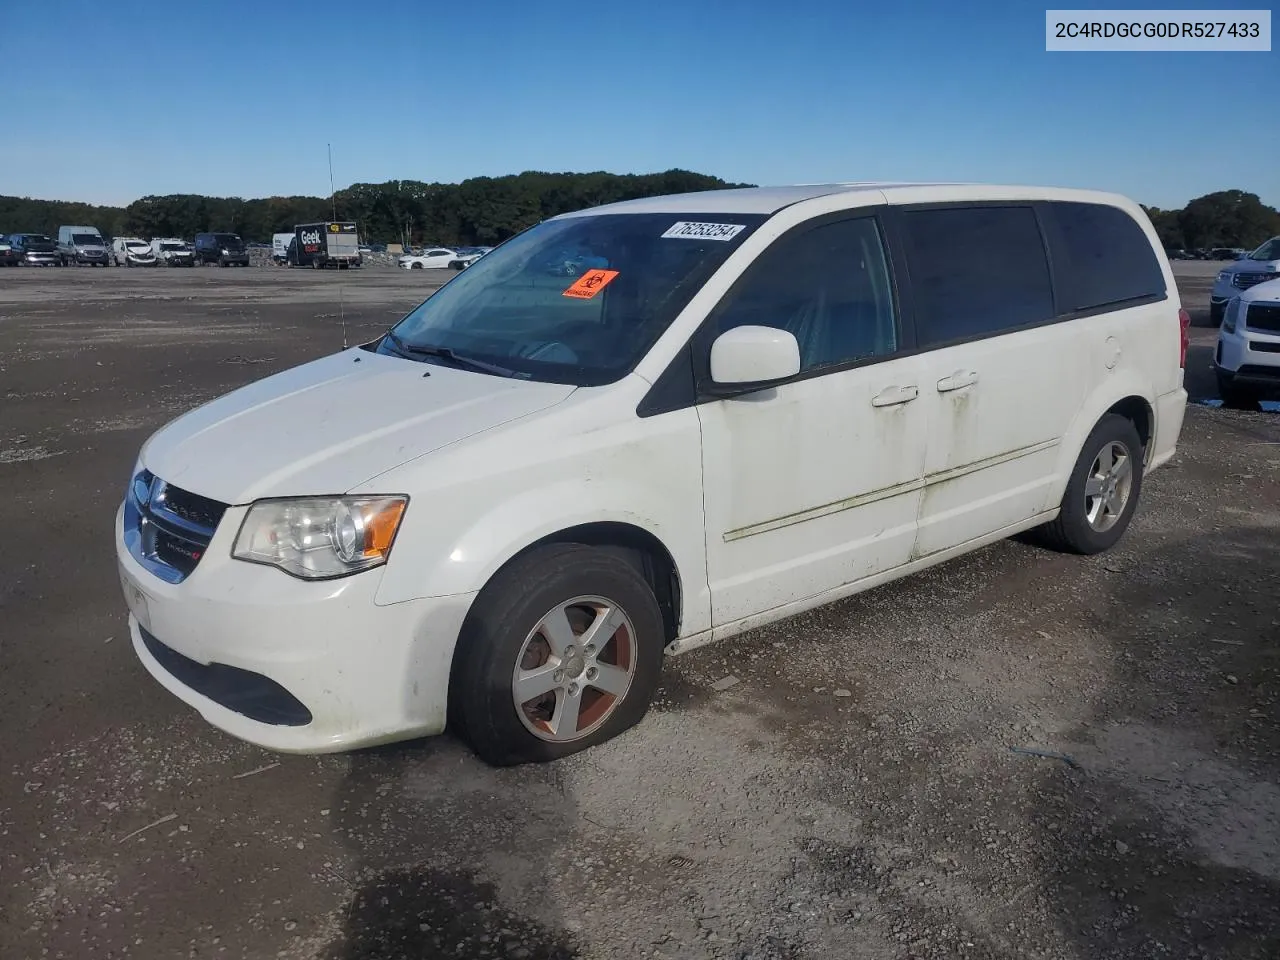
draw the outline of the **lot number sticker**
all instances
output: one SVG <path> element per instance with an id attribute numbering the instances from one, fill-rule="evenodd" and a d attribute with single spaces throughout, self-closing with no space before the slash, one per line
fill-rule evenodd
<path id="1" fill-rule="evenodd" d="M 581 299 L 591 299 L 607 286 L 620 272 L 615 270 L 595 269 L 586 272 L 563 292 L 563 296 Z"/>
<path id="2" fill-rule="evenodd" d="M 689 222 L 682 221 L 674 224 L 660 236 L 664 238 L 680 238 L 725 241 L 731 240 L 744 229 L 746 225 L 711 223 Z"/>

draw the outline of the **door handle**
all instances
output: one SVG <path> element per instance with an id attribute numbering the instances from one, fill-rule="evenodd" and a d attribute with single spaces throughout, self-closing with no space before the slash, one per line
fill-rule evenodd
<path id="1" fill-rule="evenodd" d="M 961 370 L 941 379 L 937 383 L 937 391 L 942 392 L 948 392 L 970 386 L 978 382 L 978 372 Z"/>
<path id="2" fill-rule="evenodd" d="M 904 386 L 894 386 L 886 388 L 872 398 L 872 405 L 876 407 L 882 407 L 906 403 L 918 398 L 918 387 L 914 384 Z"/>

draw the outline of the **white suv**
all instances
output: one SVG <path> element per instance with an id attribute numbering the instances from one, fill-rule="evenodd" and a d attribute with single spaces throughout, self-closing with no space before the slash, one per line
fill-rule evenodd
<path id="1" fill-rule="evenodd" d="M 1271 394 L 1280 395 L 1280 279 L 1253 286 L 1228 302 L 1220 328 L 1214 361 L 1220 395 L 1227 406 L 1251 406 Z"/>
<path id="2" fill-rule="evenodd" d="M 1210 321 L 1216 326 L 1222 322 L 1225 309 L 1229 301 L 1255 285 L 1280 279 L 1280 237 L 1275 237 L 1240 259 L 1231 263 L 1218 274 L 1213 285 L 1210 298 Z"/>
<path id="3" fill-rule="evenodd" d="M 962 185 L 837 184 L 721 191 L 631 201 L 560 216 L 525 231 L 464 270 L 377 340 L 264 379 L 182 415 L 145 442 L 116 521 L 118 558 L 135 652 L 158 681 L 229 733 L 279 751 L 325 752 L 441 732 L 449 720 L 490 763 L 556 758 L 619 734 L 646 713 L 665 654 L 677 654 L 866 589 L 1034 527 L 1054 546 L 1083 554 L 1106 550 L 1121 537 L 1136 509 L 1145 475 L 1172 457 L 1183 419 L 1187 317 L 1152 226 L 1136 203 L 1100 192 Z"/>

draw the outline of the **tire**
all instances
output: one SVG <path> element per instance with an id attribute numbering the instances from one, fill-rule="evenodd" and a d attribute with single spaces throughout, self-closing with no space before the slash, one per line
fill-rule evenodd
<path id="1" fill-rule="evenodd" d="M 1052 549 L 1084 555 L 1096 554 L 1110 549 L 1124 534 L 1137 507 L 1142 486 L 1145 451 L 1135 425 L 1128 418 L 1108 413 L 1097 424 L 1085 442 L 1073 469 L 1062 500 L 1059 517 L 1038 530 L 1040 540 Z M 1118 510 L 1101 512 L 1091 523 L 1090 511 L 1100 497 L 1086 496 L 1086 488 L 1098 472 L 1095 468 L 1108 450 L 1116 451 L 1117 446 L 1125 451 L 1128 459 L 1127 491 Z M 1123 492 L 1125 479 L 1115 484 L 1116 491 Z M 1108 481 L 1103 479 L 1105 492 Z"/>
<path id="2" fill-rule="evenodd" d="M 476 598 L 460 634 L 451 675 L 449 702 L 451 724 L 485 762 L 497 766 L 556 760 L 609 740 L 638 723 L 648 710 L 661 671 L 665 638 L 662 616 L 652 590 L 638 569 L 618 554 L 578 544 L 553 544 L 531 550 L 501 570 Z M 562 673 L 548 674 L 545 683 L 560 685 L 518 707 L 516 703 L 515 676 L 520 662 L 530 671 L 554 668 L 558 661 L 539 627 L 565 609 L 564 625 L 574 624 L 570 641 L 582 636 L 581 627 L 598 621 L 607 607 L 623 621 L 593 656 L 583 659 L 581 650 L 563 661 L 569 671 L 576 670 L 581 685 Z M 552 726 L 560 715 L 561 700 L 582 707 L 573 726 L 556 735 Z M 605 694 L 590 680 L 604 677 L 607 671 L 622 695 Z M 630 682 L 621 682 L 629 669 Z M 576 701 L 567 697 L 576 690 Z"/>
<path id="3" fill-rule="evenodd" d="M 423 265 L 419 262 L 414 262 L 410 264 L 410 269 L 423 269 Z"/>
<path id="4" fill-rule="evenodd" d="M 1218 371 L 1216 376 L 1219 395 L 1225 408 L 1241 410 L 1257 410 L 1260 398 L 1259 393 L 1249 387 L 1236 383 L 1233 377 Z"/>

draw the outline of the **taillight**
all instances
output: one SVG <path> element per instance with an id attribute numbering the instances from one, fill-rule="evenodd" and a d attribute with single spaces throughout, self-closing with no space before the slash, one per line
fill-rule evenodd
<path id="1" fill-rule="evenodd" d="M 1180 367 L 1185 369 L 1187 356 L 1190 340 L 1190 333 L 1191 319 L 1190 315 L 1186 309 L 1180 309 L 1178 314 L 1180 326 Z"/>

